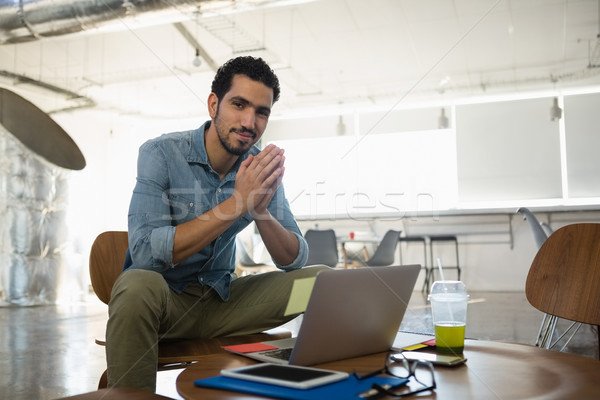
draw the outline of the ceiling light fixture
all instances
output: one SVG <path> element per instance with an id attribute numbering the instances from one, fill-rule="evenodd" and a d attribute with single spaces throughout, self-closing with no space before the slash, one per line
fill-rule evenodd
<path id="1" fill-rule="evenodd" d="M 447 75 L 440 80 L 440 81 L 438 85 L 437 91 L 441 94 L 445 93 L 446 89 L 449 88 L 449 85 L 451 81 L 451 78 Z"/>
<path id="2" fill-rule="evenodd" d="M 558 97 L 554 97 L 553 99 L 553 103 L 550 109 L 550 119 L 551 121 L 560 120 L 562 116 L 562 110 L 559 106 L 558 101 Z"/>
<path id="3" fill-rule="evenodd" d="M 449 126 L 449 119 L 446 117 L 445 112 L 445 108 L 442 107 L 440 116 L 438 118 L 438 129 L 447 129 Z"/>
<path id="4" fill-rule="evenodd" d="M 192 61 L 192 63 L 195 67 L 199 67 L 202 63 L 202 61 L 200 57 L 200 52 L 198 48 L 196 48 L 195 51 L 195 56 Z"/>
<path id="5" fill-rule="evenodd" d="M 337 134 L 337 135 L 341 136 L 345 135 L 346 131 L 346 126 L 343 120 L 343 119 L 342 115 L 339 115 L 338 123 L 336 128 Z"/>

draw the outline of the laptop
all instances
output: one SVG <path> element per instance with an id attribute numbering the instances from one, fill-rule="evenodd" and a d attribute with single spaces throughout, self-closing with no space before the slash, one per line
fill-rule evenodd
<path id="1" fill-rule="evenodd" d="M 405 265 L 403 266 L 369 267 L 341 270 L 325 270 L 318 273 L 297 337 L 256 343 L 258 351 L 248 351 L 248 346 L 244 345 L 244 351 L 238 351 L 238 346 L 225 347 L 228 351 L 260 361 L 281 364 L 289 364 L 306 366 L 386 351 L 391 348 L 402 320 L 415 285 L 421 265 Z"/>

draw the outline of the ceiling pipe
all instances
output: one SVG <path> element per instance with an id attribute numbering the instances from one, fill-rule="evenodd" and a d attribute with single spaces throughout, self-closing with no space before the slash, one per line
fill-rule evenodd
<path id="1" fill-rule="evenodd" d="M 153 24 L 180 22 L 192 19 L 190 15 L 217 12 L 233 12 L 259 8 L 290 5 L 305 2 L 311 0 L 263 0 L 259 2 L 255 0 L 94 0 L 0 0 L 0 45 L 18 43 L 95 29 L 126 19 L 130 20 L 139 18 L 142 23 Z M 161 18 L 145 18 L 159 14 Z M 123 30 L 129 26 L 123 21 Z"/>
<path id="2" fill-rule="evenodd" d="M 70 111 L 77 109 L 94 107 L 97 104 L 90 98 L 64 88 L 59 87 L 50 83 L 28 77 L 24 75 L 14 73 L 4 70 L 0 70 L 0 77 L 6 78 L 12 81 L 13 86 L 24 84 L 36 87 L 46 91 L 64 96 L 66 100 L 70 100 L 77 105 L 75 105 L 64 109 L 59 109 L 48 111 L 48 114 Z"/>
<path id="3" fill-rule="evenodd" d="M 181 21 L 187 18 L 185 12 L 198 9 L 202 4 L 216 1 L 214 0 L 104 0 L 100 1 L 78 0 L 0 0 L 0 44 L 20 43 L 48 37 L 56 36 L 85 31 L 103 26 L 110 22 L 159 11 L 169 11 L 179 13 Z"/>

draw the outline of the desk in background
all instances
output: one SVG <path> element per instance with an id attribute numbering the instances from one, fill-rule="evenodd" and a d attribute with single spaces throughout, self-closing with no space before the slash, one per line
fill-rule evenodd
<path id="1" fill-rule="evenodd" d="M 587 399 L 598 398 L 600 391 L 600 361 L 576 355 L 547 350 L 532 346 L 480 340 L 466 340 L 464 353 L 468 360 L 465 365 L 454 368 L 436 367 L 435 376 L 438 387 L 433 394 L 415 397 L 419 399 L 528 399 L 532 398 L 557 399 Z M 201 361 L 185 369 L 177 379 L 177 389 L 181 396 L 188 400 L 201 399 L 205 400 L 218 399 L 256 399 L 261 397 L 240 393 L 199 388 L 192 384 L 195 380 L 219 375 L 221 369 L 238 367 L 257 363 L 247 358 L 223 352 L 207 356 Z M 373 355 L 322 364 L 316 367 L 363 374 L 382 367 L 387 353 L 379 353 Z"/>
<path id="2" fill-rule="evenodd" d="M 338 238 L 338 241 L 340 244 L 343 258 L 344 268 L 348 268 L 348 259 L 349 261 L 348 253 L 348 249 L 346 248 L 346 244 L 351 243 L 355 243 L 362 244 L 361 252 L 363 252 L 363 256 L 366 262 L 369 258 L 369 254 L 366 245 L 369 244 L 379 245 L 380 239 L 375 238 L 367 239 Z"/>

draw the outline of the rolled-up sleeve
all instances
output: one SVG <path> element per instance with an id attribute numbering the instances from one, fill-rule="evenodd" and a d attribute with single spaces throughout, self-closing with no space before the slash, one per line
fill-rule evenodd
<path id="1" fill-rule="evenodd" d="M 292 270 L 299 269 L 305 266 L 306 262 L 308 259 L 308 246 L 306 241 L 300 233 L 292 232 L 297 236 L 299 244 L 299 250 L 298 255 L 295 260 L 291 263 L 284 266 L 276 264 L 279 269 L 286 270 Z"/>
<path id="2" fill-rule="evenodd" d="M 171 226 L 157 228 L 152 230 L 150 240 L 150 245 L 153 259 L 158 260 L 162 260 L 167 266 L 173 266 L 172 257 L 172 251 L 174 244 L 175 227 Z"/>
<path id="3" fill-rule="evenodd" d="M 161 149 L 151 143 L 146 143 L 140 147 L 138 159 L 137 178 L 130 205 L 128 218 L 129 232 L 129 246 L 135 268 L 163 270 L 173 267 L 172 254 L 175 230 L 170 217 L 171 211 L 168 199 L 168 186 L 167 167 L 165 157 Z"/>

